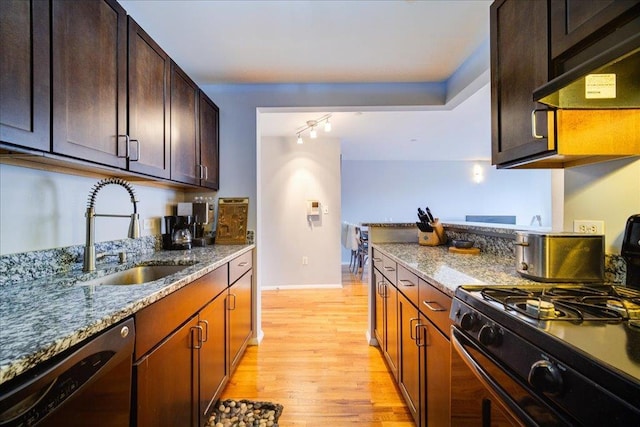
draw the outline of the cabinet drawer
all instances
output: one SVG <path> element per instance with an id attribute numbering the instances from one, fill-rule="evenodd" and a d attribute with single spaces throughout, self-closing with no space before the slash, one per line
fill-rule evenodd
<path id="1" fill-rule="evenodd" d="M 419 304 L 419 288 L 418 277 L 403 266 L 399 264 L 397 272 L 397 286 L 398 290 L 402 292 L 407 298 L 407 299 L 417 307 Z"/>
<path id="2" fill-rule="evenodd" d="M 419 299 L 420 303 L 418 307 L 421 313 L 428 317 L 439 330 L 449 338 L 450 334 L 450 327 L 452 323 L 449 318 L 450 309 L 451 309 L 452 298 L 437 289 L 424 280 L 419 279 Z"/>
<path id="3" fill-rule="evenodd" d="M 252 268 L 252 261 L 253 251 L 249 251 L 244 254 L 239 256 L 233 260 L 229 264 L 229 285 L 231 285 L 237 281 L 241 276 Z"/>
<path id="4" fill-rule="evenodd" d="M 381 273 L 383 270 L 383 260 L 382 255 L 378 249 L 372 248 L 372 261 L 373 267 L 377 268 Z"/>
<path id="5" fill-rule="evenodd" d="M 227 288 L 228 266 L 224 265 L 154 303 L 144 308 L 135 314 L 136 330 L 136 338 L 135 359 L 137 360 L 174 331 L 183 323 L 221 292 Z"/>
<path id="6" fill-rule="evenodd" d="M 384 276 L 389 282 L 396 286 L 397 271 L 397 263 L 390 258 L 379 251 L 374 251 L 374 265 Z M 377 258 L 379 261 L 375 262 Z"/>

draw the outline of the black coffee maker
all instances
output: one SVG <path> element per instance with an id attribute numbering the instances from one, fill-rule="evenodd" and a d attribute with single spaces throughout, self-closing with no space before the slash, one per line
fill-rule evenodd
<path id="1" fill-rule="evenodd" d="M 192 248 L 192 243 L 195 230 L 195 224 L 192 215 L 183 215 L 179 216 L 173 215 L 164 217 L 165 222 L 164 226 L 163 241 L 163 248 L 171 250 L 183 250 Z"/>
<path id="2" fill-rule="evenodd" d="M 628 218 L 626 225 L 621 251 L 621 255 L 625 260 L 627 265 L 626 282 L 627 286 L 640 290 L 640 214 L 636 214 Z"/>

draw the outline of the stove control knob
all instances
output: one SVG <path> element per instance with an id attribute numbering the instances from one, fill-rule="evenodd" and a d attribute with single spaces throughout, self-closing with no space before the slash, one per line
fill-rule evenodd
<path id="1" fill-rule="evenodd" d="M 496 346 L 500 345 L 501 341 L 501 335 L 499 330 L 496 326 L 492 325 L 486 324 L 480 330 L 478 337 L 480 343 L 486 346 L 492 345 L 496 345 Z"/>
<path id="2" fill-rule="evenodd" d="M 463 330 L 468 331 L 474 330 L 477 324 L 478 324 L 479 320 L 478 316 L 475 313 L 471 312 L 466 312 L 468 313 L 464 313 L 461 319 L 460 324 Z"/>
<path id="3" fill-rule="evenodd" d="M 553 395 L 558 395 L 562 390 L 563 382 L 561 374 L 557 366 L 552 362 L 545 360 L 540 360 L 533 364 L 530 370 L 528 378 L 528 382 L 538 390 Z"/>

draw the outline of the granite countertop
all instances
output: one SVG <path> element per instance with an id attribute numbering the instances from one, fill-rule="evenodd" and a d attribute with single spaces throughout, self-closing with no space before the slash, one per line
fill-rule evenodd
<path id="1" fill-rule="evenodd" d="M 483 253 L 477 255 L 465 254 L 457 254 L 449 252 L 447 246 L 422 246 L 416 243 L 378 243 L 371 246 L 379 250 L 424 280 L 428 282 L 451 297 L 458 286 L 472 284 L 521 286 L 535 283 L 517 274 L 513 258 Z"/>
<path id="2" fill-rule="evenodd" d="M 255 247 L 254 245 L 215 245 L 186 251 L 160 251 L 131 258 L 126 264 L 98 264 L 96 272 L 86 273 L 78 271 L 27 281 L 10 281 L 0 284 L 0 385 L 91 336 L 128 317 L 145 307 L 182 287 Z M 187 265 L 185 269 L 167 277 L 142 285 L 120 286 L 85 286 L 79 282 L 129 268 L 139 264 L 154 265 L 162 264 Z"/>

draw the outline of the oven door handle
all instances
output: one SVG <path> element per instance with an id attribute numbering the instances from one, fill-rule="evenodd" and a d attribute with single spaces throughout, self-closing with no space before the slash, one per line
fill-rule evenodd
<path id="1" fill-rule="evenodd" d="M 472 341 L 467 339 L 455 326 L 451 326 L 451 343 L 453 347 L 462 360 L 478 379 L 487 389 L 501 404 L 501 406 L 514 423 L 525 426 L 538 426 L 538 424 L 524 411 L 517 404 L 482 368 L 465 348 L 461 341 L 463 340 L 477 350 L 483 352 Z"/>

